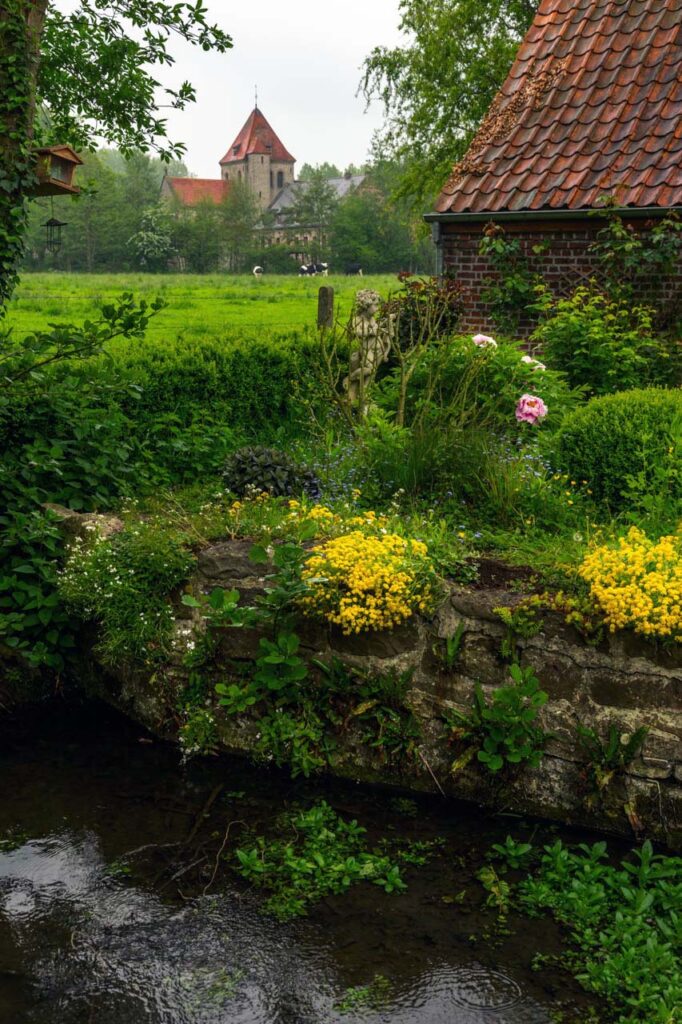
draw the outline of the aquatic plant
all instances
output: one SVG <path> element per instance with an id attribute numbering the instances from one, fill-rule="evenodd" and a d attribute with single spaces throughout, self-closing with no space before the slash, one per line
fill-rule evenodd
<path id="1" fill-rule="evenodd" d="M 549 912 L 565 929 L 567 949 L 562 961 L 586 990 L 604 999 L 614 1020 L 621 1024 L 678 1024 L 682 1018 L 682 858 L 655 854 L 649 841 L 618 864 L 611 862 L 605 841 L 570 849 L 559 841 L 543 849 L 538 868 L 517 886 L 516 894 L 520 908 L 533 915 Z"/>
<path id="2" fill-rule="evenodd" d="M 366 880 L 378 885 L 387 893 L 396 893 L 408 888 L 400 873 L 399 858 L 368 849 L 366 845 L 366 830 L 354 820 L 346 821 L 325 801 L 319 801 L 307 810 L 290 812 L 283 816 L 280 823 L 286 837 L 269 839 L 264 836 L 257 837 L 253 846 L 238 848 L 235 853 L 235 868 L 245 879 L 270 893 L 264 905 L 265 909 L 283 920 L 304 914 L 310 906 L 326 896 L 344 892 L 353 885 Z"/>

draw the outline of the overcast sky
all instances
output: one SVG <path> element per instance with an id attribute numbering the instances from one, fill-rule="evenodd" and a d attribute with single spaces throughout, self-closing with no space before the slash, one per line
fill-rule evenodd
<path id="1" fill-rule="evenodd" d="M 188 78 L 197 88 L 197 102 L 183 112 L 169 111 L 169 135 L 187 145 L 186 163 L 192 173 L 201 177 L 219 177 L 218 164 L 254 106 L 254 87 L 258 85 L 259 107 L 297 161 L 297 171 L 305 161 L 313 164 L 328 160 L 343 169 L 348 163 L 361 163 L 367 156 L 372 133 L 382 122 L 382 109 L 376 103 L 365 114 L 363 98 L 355 95 L 361 75 L 360 66 L 374 46 L 398 44 L 399 0 L 243 0 L 238 5 L 226 0 L 206 0 L 212 19 L 232 36 L 235 48 L 221 56 L 173 42 L 173 51 L 179 59 L 167 82 Z"/>

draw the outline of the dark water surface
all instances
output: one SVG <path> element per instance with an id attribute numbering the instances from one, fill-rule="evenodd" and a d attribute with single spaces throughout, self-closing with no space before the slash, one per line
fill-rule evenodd
<path id="1" fill-rule="evenodd" d="M 420 801 L 418 807 L 396 803 L 393 795 L 334 783 L 299 784 L 236 759 L 207 760 L 181 767 L 176 750 L 147 739 L 139 729 L 100 704 L 74 708 L 59 704 L 0 722 L 0 1024 L 324 1024 L 341 1021 L 398 1024 L 548 1024 L 560 1008 L 579 1006 L 580 992 L 563 973 L 530 971 L 533 954 L 557 952 L 557 934 L 548 922 L 511 919 L 512 936 L 494 934 L 495 916 L 482 908 L 482 889 L 473 876 L 489 846 L 511 832 L 517 839 L 531 835 L 534 825 L 430 800 Z M 283 925 L 258 911 L 263 900 L 221 862 L 212 882 L 216 856 L 230 821 L 235 821 L 224 850 L 230 857 L 245 822 L 259 831 L 267 830 L 280 812 L 296 800 L 305 805 L 321 797 L 368 828 L 371 840 L 397 832 L 418 839 L 445 838 L 443 849 L 424 867 L 403 869 L 409 890 L 393 897 L 365 883 L 315 906 L 309 916 Z M 380 975 L 377 1000 L 346 1009 L 343 1001 L 349 988 L 371 984 Z"/>

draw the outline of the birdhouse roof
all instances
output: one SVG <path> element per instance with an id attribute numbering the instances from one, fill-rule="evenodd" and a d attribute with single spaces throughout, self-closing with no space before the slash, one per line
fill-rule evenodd
<path id="1" fill-rule="evenodd" d="M 69 145 L 53 145 L 55 146 L 41 147 L 36 151 L 39 156 L 46 156 L 53 155 L 78 165 L 82 165 L 83 161 L 75 151 Z"/>

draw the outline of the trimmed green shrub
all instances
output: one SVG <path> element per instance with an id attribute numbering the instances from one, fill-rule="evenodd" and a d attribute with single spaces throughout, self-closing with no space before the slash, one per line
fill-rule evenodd
<path id="1" fill-rule="evenodd" d="M 278 430 L 292 426 L 301 419 L 306 380 L 310 378 L 309 367 L 317 343 L 314 334 L 292 332 L 286 335 L 264 334 L 257 337 L 234 336 L 223 339 L 187 337 L 161 341 L 147 339 L 143 345 L 120 342 L 111 348 L 110 357 L 119 374 L 130 382 L 132 388 L 124 409 L 138 423 L 156 423 L 161 414 L 173 414 L 181 426 L 191 426 L 199 413 L 212 418 L 249 437 L 274 436 Z M 104 373 L 106 360 L 102 359 L 97 364 Z"/>
<path id="2" fill-rule="evenodd" d="M 615 512 L 632 502 L 633 489 L 643 495 L 667 486 L 671 501 L 682 499 L 682 390 L 669 391 L 661 389 L 641 389 L 593 399 L 567 417 L 555 441 L 554 459 L 558 466 L 580 481 L 586 481 L 596 500 L 606 501 Z"/>
<path id="3" fill-rule="evenodd" d="M 566 373 L 572 387 L 584 387 L 593 395 L 603 395 L 644 385 L 675 385 L 679 383 L 682 363 L 677 342 L 671 343 L 653 328 L 653 311 L 645 306 L 630 305 L 623 300 L 613 300 L 589 287 L 580 287 L 570 296 L 549 304 L 545 311 L 546 317 L 535 330 L 531 340 L 540 344 L 544 355 L 553 366 Z"/>

